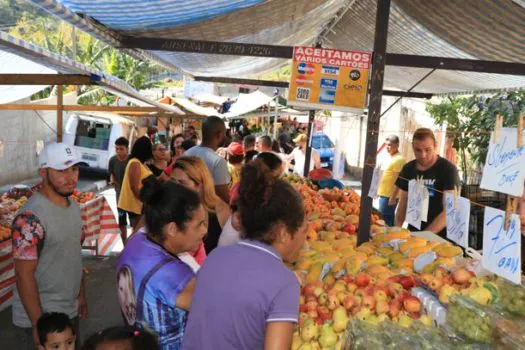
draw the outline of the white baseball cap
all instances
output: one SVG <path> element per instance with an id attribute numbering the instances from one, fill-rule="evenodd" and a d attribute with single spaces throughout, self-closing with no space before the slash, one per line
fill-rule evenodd
<path id="1" fill-rule="evenodd" d="M 74 149 L 64 143 L 50 142 L 45 145 L 39 157 L 39 168 L 51 168 L 57 170 L 64 170 L 69 168 L 79 163 L 80 162 Z"/>

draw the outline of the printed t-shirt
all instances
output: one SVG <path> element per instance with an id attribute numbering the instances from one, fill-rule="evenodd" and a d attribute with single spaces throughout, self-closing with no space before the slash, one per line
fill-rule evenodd
<path id="1" fill-rule="evenodd" d="M 423 181 L 429 192 L 429 204 L 427 221 L 421 223 L 421 231 L 424 231 L 443 210 L 443 196 L 441 192 L 446 191 L 453 190 L 459 182 L 458 172 L 454 165 L 444 158 L 439 157 L 434 165 L 425 171 L 417 170 L 416 165 L 416 160 L 411 161 L 404 166 L 396 182 L 396 186 L 402 190 L 408 192 L 408 180 L 415 179 L 418 177 L 423 177 Z M 446 227 L 437 234 L 446 239 Z M 413 226 L 409 225 L 409 230 L 414 231 L 420 231 Z"/>
<path id="2" fill-rule="evenodd" d="M 177 257 L 166 251 L 163 247 L 147 238 L 145 229 L 141 229 L 128 241 L 118 260 L 117 269 L 117 285 L 120 307 L 127 325 L 139 327 L 146 326 L 158 335 L 161 349 L 165 350 L 180 349 L 185 329 L 188 312 L 175 305 L 177 298 L 194 276 L 192 269 Z"/>

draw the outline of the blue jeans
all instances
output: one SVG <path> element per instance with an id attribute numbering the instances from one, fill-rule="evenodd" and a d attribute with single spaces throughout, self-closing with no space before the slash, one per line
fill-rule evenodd
<path id="1" fill-rule="evenodd" d="M 383 217 L 383 219 L 388 226 L 394 226 L 395 211 L 397 204 L 396 202 L 396 204 L 392 206 L 388 205 L 389 198 L 388 197 L 380 196 L 379 199 L 379 210 L 381 213 Z"/>

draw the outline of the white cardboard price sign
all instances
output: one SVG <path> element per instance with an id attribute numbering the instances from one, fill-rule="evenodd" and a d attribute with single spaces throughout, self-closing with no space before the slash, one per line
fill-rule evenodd
<path id="1" fill-rule="evenodd" d="M 380 181 L 383 175 L 383 169 L 382 171 L 379 167 L 375 167 L 377 168 L 374 168 L 372 179 L 368 195 L 370 198 L 374 199 L 377 197 L 377 193 L 379 186 Z"/>
<path id="2" fill-rule="evenodd" d="M 419 189 L 422 193 L 422 197 L 421 208 L 422 212 L 421 213 L 421 220 L 425 222 L 429 221 L 428 220 L 429 199 L 429 195 L 428 188 L 424 185 L 422 184 L 419 188 Z"/>
<path id="3" fill-rule="evenodd" d="M 519 215 L 512 214 L 508 230 L 504 231 L 505 212 L 494 208 L 486 207 L 484 214 L 483 249 L 483 257 L 482 264 L 484 268 L 494 273 L 515 283 L 521 283 L 521 236 Z"/>
<path id="4" fill-rule="evenodd" d="M 470 213 L 470 202 L 468 199 L 461 197 L 458 198 L 457 209 L 455 204 L 456 198 L 454 194 L 447 192 L 445 193 L 446 209 L 447 237 L 448 239 L 465 248 L 468 248 L 468 237 Z"/>
<path id="5" fill-rule="evenodd" d="M 422 211 L 423 193 L 418 185 L 416 180 L 410 180 L 408 186 L 408 196 L 406 217 L 406 221 L 412 226 L 419 230 L 421 229 L 422 215 Z"/>
<path id="6" fill-rule="evenodd" d="M 480 187 L 486 189 L 520 197 L 522 196 L 524 188 L 525 170 L 525 144 L 517 149 L 517 128 L 501 128 L 497 142 L 494 142 L 494 131 L 491 135 L 491 138 L 483 172 Z"/>

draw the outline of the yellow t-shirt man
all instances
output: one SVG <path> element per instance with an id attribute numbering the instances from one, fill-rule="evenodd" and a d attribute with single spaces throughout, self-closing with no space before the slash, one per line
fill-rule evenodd
<path id="1" fill-rule="evenodd" d="M 385 170 L 381 179 L 378 190 L 378 195 L 384 197 L 390 197 L 394 189 L 395 183 L 397 179 L 399 174 L 406 162 L 403 156 L 399 152 L 391 157 L 391 160 L 388 166 Z"/>

